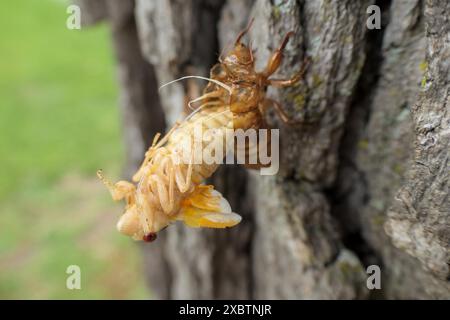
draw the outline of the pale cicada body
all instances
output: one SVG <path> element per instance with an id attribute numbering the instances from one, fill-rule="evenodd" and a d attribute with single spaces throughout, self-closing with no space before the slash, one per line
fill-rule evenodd
<path id="1" fill-rule="evenodd" d="M 105 179 L 99 171 L 98 175 L 108 187 L 114 200 L 126 199 L 126 209 L 117 226 L 119 231 L 138 240 L 144 240 L 151 241 L 156 237 L 156 233 L 173 222 L 179 220 L 184 221 L 188 226 L 195 227 L 223 228 L 233 226 L 240 222 L 241 218 L 238 214 L 231 212 L 231 207 L 225 198 L 211 186 L 200 184 L 215 172 L 219 164 L 215 162 L 205 163 L 203 158 L 196 162 L 195 156 L 203 152 L 204 148 L 222 149 L 221 153 L 224 157 L 233 129 L 233 115 L 228 107 L 221 107 L 213 106 L 197 111 L 190 119 L 175 127 L 159 142 L 155 139 L 152 147 L 147 151 L 145 159 L 141 167 L 133 177 L 137 185 L 124 181 L 120 181 L 114 185 Z M 210 133 L 211 137 L 206 135 L 196 136 L 196 131 Z"/>
<path id="2" fill-rule="evenodd" d="M 98 175 L 110 191 L 114 200 L 126 200 L 126 208 L 117 225 L 120 232 L 136 240 L 153 241 L 159 231 L 176 221 L 182 221 L 187 225 L 193 227 L 224 228 L 233 226 L 241 222 L 241 217 L 232 211 L 226 199 L 211 186 L 202 185 L 203 181 L 214 173 L 226 154 L 233 140 L 233 130 L 259 129 L 265 127 L 264 112 L 270 106 L 274 107 L 284 122 L 289 124 L 293 123 L 277 102 L 266 97 L 266 88 L 270 85 L 278 87 L 291 86 L 301 79 L 305 69 L 305 63 L 298 74 L 290 79 L 272 79 L 268 78 L 280 67 L 284 47 L 292 33 L 288 33 L 262 72 L 255 72 L 253 51 L 240 41 L 250 26 L 240 33 L 232 50 L 211 69 L 210 78 L 203 78 L 210 81 L 202 96 L 190 102 L 202 102 L 198 108 L 181 123 L 177 123 L 164 138 L 158 141 L 160 135 L 156 136 L 139 170 L 133 177 L 134 183 L 120 181 L 114 184 L 105 179 L 99 170 Z M 209 153 L 215 161 L 209 161 L 199 156 L 209 149 L 214 151 Z M 246 152 L 251 153 L 253 149 L 245 145 Z M 270 144 L 270 137 L 263 144 Z M 257 168 L 259 164 L 247 166 Z M 260 148 L 260 140 L 255 148 Z M 196 131 L 201 131 L 199 136 Z"/>

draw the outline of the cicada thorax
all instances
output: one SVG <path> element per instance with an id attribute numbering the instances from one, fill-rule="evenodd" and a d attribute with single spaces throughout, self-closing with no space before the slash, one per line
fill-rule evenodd
<path id="1" fill-rule="evenodd" d="M 270 165 L 261 161 L 262 155 L 270 158 L 271 142 L 271 131 L 258 108 L 255 108 L 242 113 L 233 113 L 233 122 L 235 130 L 234 145 L 234 154 L 238 164 L 244 164 L 246 168 L 257 169 L 268 165 Z"/>
<path id="2" fill-rule="evenodd" d="M 223 104 L 229 107 L 232 114 L 233 122 L 233 127 L 236 132 L 234 140 L 234 153 L 236 157 L 244 158 L 246 159 L 237 159 L 239 163 L 244 163 L 247 167 L 254 168 L 259 168 L 264 166 L 260 160 L 260 154 L 264 154 L 269 156 L 270 145 L 271 141 L 270 135 L 270 131 L 264 119 L 264 112 L 265 91 L 264 82 L 260 75 L 254 70 L 253 60 L 250 50 L 246 46 L 239 44 L 232 53 L 227 56 L 222 63 L 215 65 L 211 70 L 210 77 L 225 84 L 231 88 L 230 93 L 213 83 L 210 83 L 205 89 L 204 94 L 215 92 L 221 92 L 220 99 Z M 239 140 L 238 136 L 243 134 L 247 139 Z M 256 155 L 256 162 L 250 159 L 255 159 L 254 155 Z M 246 155 L 242 156 L 242 149 Z M 261 135 L 261 130 L 265 130 Z M 257 138 L 252 140 L 253 136 Z"/>

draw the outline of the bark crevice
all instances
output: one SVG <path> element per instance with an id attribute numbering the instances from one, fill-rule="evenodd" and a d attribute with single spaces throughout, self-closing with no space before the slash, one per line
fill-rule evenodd
<path id="1" fill-rule="evenodd" d="M 374 4 L 379 6 L 381 10 L 382 30 L 370 30 L 366 33 L 365 42 L 365 50 L 366 58 L 353 95 L 346 117 L 346 122 L 339 150 L 339 162 L 336 180 L 332 187 L 327 189 L 326 193 L 330 206 L 331 213 L 338 223 L 344 246 L 356 254 L 365 267 L 374 264 L 383 265 L 382 258 L 365 238 L 361 224 L 360 216 L 363 212 L 359 209 L 368 203 L 370 197 L 367 179 L 365 172 L 359 168 L 356 162 L 357 150 L 365 129 L 370 120 L 371 110 L 371 105 L 380 76 L 381 68 L 383 61 L 383 43 L 385 27 L 389 24 L 391 0 L 377 0 Z"/>

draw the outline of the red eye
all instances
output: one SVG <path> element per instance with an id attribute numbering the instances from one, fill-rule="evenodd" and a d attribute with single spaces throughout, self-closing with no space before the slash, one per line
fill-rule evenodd
<path id="1" fill-rule="evenodd" d="M 150 233 L 146 235 L 144 235 L 143 240 L 143 241 L 147 242 L 151 242 L 155 240 L 156 240 L 157 236 L 157 234 L 155 233 Z"/>

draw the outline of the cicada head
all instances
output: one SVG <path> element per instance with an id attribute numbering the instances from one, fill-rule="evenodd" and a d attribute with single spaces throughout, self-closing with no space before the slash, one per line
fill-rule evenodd
<path id="1" fill-rule="evenodd" d="M 119 232 L 125 235 L 134 237 L 140 235 L 138 234 L 143 233 L 142 230 L 138 212 L 135 204 L 125 211 L 123 215 L 120 218 L 117 224 L 117 228 Z"/>
<path id="2" fill-rule="evenodd" d="M 136 240 L 143 240 L 147 242 L 154 241 L 158 232 L 168 226 L 172 222 L 167 214 L 158 211 L 150 212 L 144 212 L 142 208 L 138 208 L 136 204 L 130 206 L 120 218 L 117 224 L 118 231 L 123 234 L 131 237 Z M 145 210 L 149 210 L 151 208 L 145 208 Z"/>
<path id="3" fill-rule="evenodd" d="M 241 42 L 241 40 L 249 31 L 253 23 L 254 19 L 251 19 L 249 23 L 245 29 L 240 32 L 235 41 L 233 49 L 227 53 L 227 54 L 223 59 L 219 57 L 219 60 L 223 66 L 231 80 L 236 80 L 240 81 L 244 80 L 251 81 L 254 77 L 254 59 L 253 52 L 250 45 L 246 45 Z"/>
<path id="4" fill-rule="evenodd" d="M 109 190 L 114 201 L 118 201 L 124 199 L 126 202 L 126 210 L 120 218 L 117 224 L 117 228 L 120 233 L 130 236 L 137 240 L 143 240 L 146 234 L 142 226 L 142 223 L 138 208 L 136 204 L 136 188 L 134 184 L 126 181 L 120 181 L 114 184 L 103 175 L 102 170 L 98 170 L 97 175 L 99 178 Z M 154 236 L 146 238 L 155 238 Z"/>

